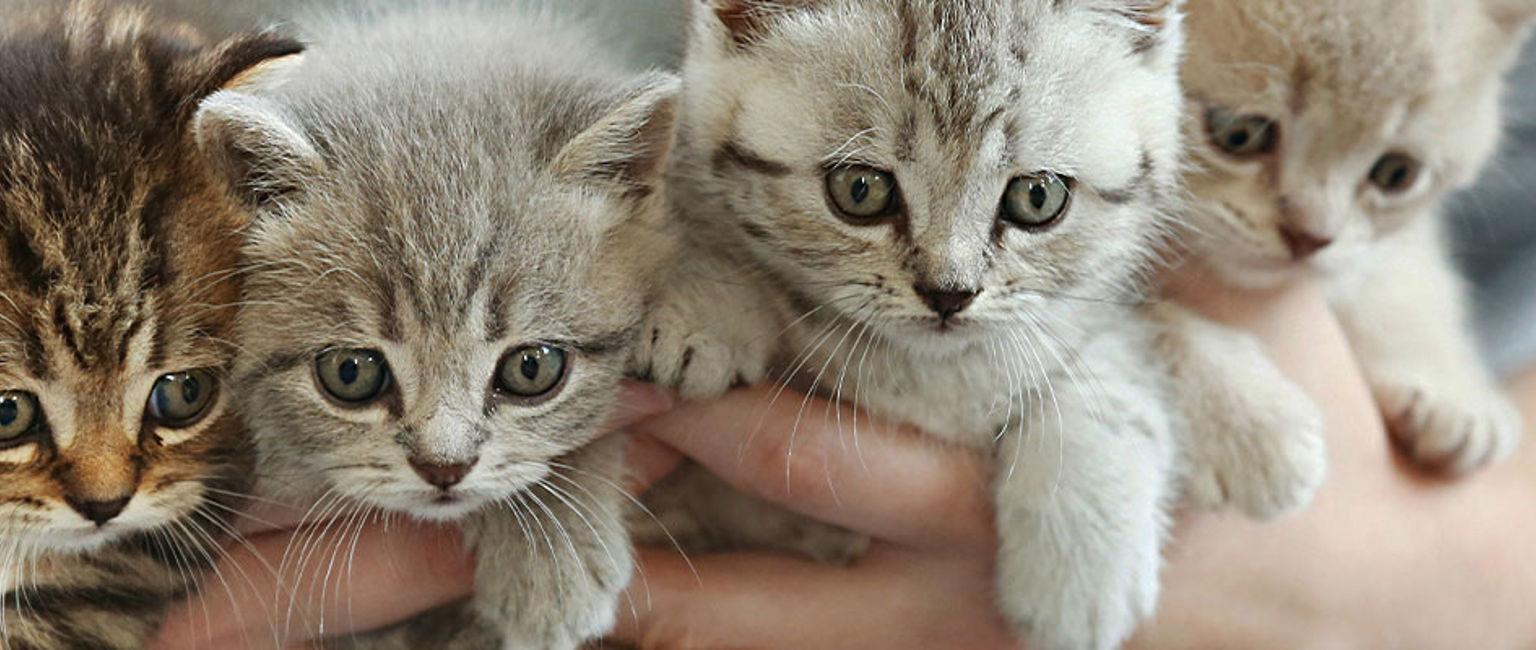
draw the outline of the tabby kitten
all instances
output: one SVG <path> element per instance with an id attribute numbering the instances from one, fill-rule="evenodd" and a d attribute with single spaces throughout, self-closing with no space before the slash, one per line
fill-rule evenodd
<path id="1" fill-rule="evenodd" d="M 710 0 L 696 16 L 688 61 L 674 205 L 690 236 L 689 253 L 641 341 L 642 369 L 693 396 L 706 396 L 734 383 L 786 376 L 799 388 L 846 400 L 877 415 L 995 455 L 994 494 L 999 535 L 998 598 L 1007 618 L 1032 648 L 1110 648 L 1123 641 L 1156 604 L 1167 505 L 1179 489 L 1180 425 L 1168 406 L 1166 371 L 1153 354 L 1155 332 L 1139 310 L 1137 288 L 1178 194 L 1181 15 L 1168 0 L 806 0 Z M 858 553 L 858 539 L 722 495 L 723 488 L 695 471 L 673 476 L 652 501 L 695 549 L 744 545 L 786 546 L 826 558 Z M 786 490 L 825 490 L 819 466 L 792 470 Z"/>
<path id="2" fill-rule="evenodd" d="M 191 127 L 196 102 L 222 88 L 267 84 L 302 45 L 265 33 L 210 44 L 184 26 L 157 22 L 136 8 L 80 2 L 6 16 L 0 26 L 0 310 L 0 592 L 0 645 L 12 649 L 138 648 L 155 632 L 168 605 L 197 589 L 196 582 L 211 566 L 252 467 L 246 436 L 221 385 L 234 359 L 229 338 L 241 287 L 236 273 L 243 213 L 237 199 L 216 180 L 192 141 Z"/>
<path id="3" fill-rule="evenodd" d="M 1187 179 L 1196 201 L 1189 211 L 1194 249 L 1231 283 L 1267 286 L 1304 275 L 1324 283 L 1391 429 L 1408 455 L 1422 466 L 1454 474 L 1472 471 L 1508 455 L 1520 439 L 1521 419 L 1477 357 L 1465 325 L 1465 290 L 1451 268 L 1435 214 L 1446 195 L 1469 184 L 1494 150 L 1498 136 L 1501 81 L 1536 10 L 1533 0 L 1190 0 L 1191 53 L 1183 70 L 1189 102 L 1188 131 L 1195 164 Z"/>
<path id="4" fill-rule="evenodd" d="M 609 630 L 632 569 L 632 552 L 622 524 L 622 440 L 595 438 L 612 410 L 658 266 L 672 254 L 662 208 L 662 171 L 671 146 L 677 79 L 660 73 L 637 77 L 598 57 L 601 48 L 579 31 L 543 14 L 425 8 L 318 28 L 318 43 L 291 85 L 269 96 L 222 92 L 205 102 L 196 122 L 199 138 L 257 212 L 246 249 L 253 267 L 238 328 L 243 351 L 236 365 L 247 419 L 258 444 L 265 489 L 296 499 L 322 499 L 315 512 L 356 524 L 370 508 L 431 521 L 461 522 L 479 559 L 474 610 L 450 609 L 393 632 L 400 647 L 572 648 Z M 372 648 L 391 639 L 355 641 Z"/>

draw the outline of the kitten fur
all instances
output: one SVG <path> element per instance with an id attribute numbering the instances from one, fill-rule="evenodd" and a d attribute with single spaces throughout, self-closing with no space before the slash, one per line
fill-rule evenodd
<path id="1" fill-rule="evenodd" d="M 544 13 L 424 7 L 308 27 L 317 43 L 291 85 L 268 96 L 221 92 L 205 102 L 196 125 L 203 146 L 220 156 L 230 181 L 257 209 L 246 252 L 253 267 L 238 328 L 243 349 L 236 365 L 248 422 L 258 443 L 265 493 L 317 503 L 315 517 L 350 522 L 301 545 L 325 550 L 291 555 L 285 573 L 329 555 L 355 533 L 352 525 L 380 515 L 460 522 L 479 561 L 473 610 L 450 608 L 378 637 L 339 642 L 339 646 L 571 648 L 609 631 L 632 570 L 632 552 L 622 523 L 622 440 L 595 440 L 612 411 L 656 274 L 673 249 L 664 224 L 662 171 L 670 150 L 677 80 L 660 72 L 638 77 L 597 56 L 603 50 L 580 30 Z M 328 396 L 317 376 L 317 358 L 330 350 L 374 350 L 387 360 L 390 379 L 380 399 L 352 407 Z M 565 349 L 570 367 L 552 394 L 536 399 L 515 397 L 494 387 L 500 361 L 529 344 Z M 461 469 L 458 479 L 439 488 L 429 472 L 412 466 Z"/>
<path id="2" fill-rule="evenodd" d="M 1167 0 L 1065 0 L 1047 3 L 1006 0 L 707 0 L 693 20 L 672 203 L 688 234 L 687 251 L 641 342 L 640 369 L 696 398 L 770 378 L 860 406 L 876 415 L 995 455 L 993 483 L 999 536 L 997 597 L 1008 620 L 1033 649 L 1111 648 L 1119 645 L 1155 607 L 1168 505 L 1179 489 L 1182 439 L 1178 414 L 1169 408 L 1166 370 L 1155 355 L 1159 331 L 1141 310 L 1139 288 L 1179 195 L 1181 13 Z M 863 540 L 748 500 L 695 468 L 671 477 L 650 500 L 664 523 L 696 550 L 748 546 L 794 550 L 827 560 L 857 555 Z M 893 172 L 900 186 L 898 211 L 862 226 L 837 216 L 825 187 L 828 171 L 851 163 Z M 1051 227 L 1021 228 L 1003 222 L 999 203 L 1011 179 L 1044 171 L 1075 178 L 1068 216 Z M 831 490 L 816 459 L 788 451 L 789 471 L 757 481 L 779 495 Z M 959 313 L 944 317 L 945 296 L 959 296 Z"/>
<path id="3" fill-rule="evenodd" d="M 229 343 L 240 287 L 237 271 L 243 212 L 238 201 L 214 176 L 192 140 L 195 103 L 223 87 L 272 80 L 260 71 L 302 50 L 300 42 L 261 33 L 208 43 L 187 26 L 157 21 L 134 7 L 82 1 L 0 16 L 0 221 L 0 391 L 34 396 L 41 413 L 32 427 L 0 442 L 0 645 L 13 650 L 138 649 L 156 631 L 169 604 L 191 593 L 216 559 L 253 464 L 246 435 L 223 390 L 195 422 L 167 426 L 145 407 L 159 378 L 198 369 L 223 378 L 233 363 L 234 349 Z"/>
<path id="4" fill-rule="evenodd" d="M 1323 283 L 1393 433 L 1408 457 L 1427 468 L 1453 474 L 1470 472 L 1511 454 L 1521 436 L 1521 419 L 1478 358 L 1466 326 L 1466 292 L 1449 261 L 1437 216 L 1446 195 L 1470 184 L 1495 149 L 1499 134 L 1501 82 L 1536 11 L 1532 0 L 1190 0 L 1190 53 L 1183 70 L 1189 103 L 1186 127 L 1194 165 L 1186 179 L 1195 199 L 1188 213 L 1192 248 L 1226 280 L 1261 287 L 1306 275 Z M 1208 114 L 1216 109 L 1274 120 L 1276 137 L 1272 152 L 1234 158 L 1216 145 L 1208 127 Z M 1395 152 L 1423 163 L 1417 177 L 1401 192 L 1386 191 L 1369 180 L 1374 167 Z"/>

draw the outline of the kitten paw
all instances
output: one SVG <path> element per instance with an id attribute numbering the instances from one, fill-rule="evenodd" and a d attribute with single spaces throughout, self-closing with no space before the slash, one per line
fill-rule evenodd
<path id="1" fill-rule="evenodd" d="M 713 301 L 689 300 L 673 295 L 658 304 L 643 326 L 641 338 L 636 353 L 636 373 L 661 385 L 674 388 L 686 399 L 706 399 L 718 396 L 735 386 L 759 383 L 765 379 L 778 332 L 772 330 L 767 317 L 759 313 L 761 305 L 734 305 L 732 300 Z"/>
<path id="2" fill-rule="evenodd" d="M 1314 402 L 1294 384 L 1276 372 L 1262 383 L 1245 383 L 1243 390 L 1231 392 L 1220 416 L 1211 413 L 1203 422 L 1193 423 L 1187 455 L 1189 464 L 1185 481 L 1186 497 L 1196 506 L 1213 510 L 1231 506 L 1254 520 L 1268 521 L 1305 508 L 1325 481 L 1328 463 L 1322 416 Z"/>
<path id="3" fill-rule="evenodd" d="M 1000 558 L 999 594 L 1002 607 L 1016 634 L 1032 650 L 1113 650 L 1122 646 L 1140 624 L 1153 614 L 1160 590 L 1159 574 L 1161 561 L 1157 545 L 1153 544 L 1108 562 L 1088 563 L 1086 558 L 1068 559 L 1054 567 L 1038 567 L 1034 572 L 1019 566 L 1009 567 L 1006 558 Z M 1047 574 L 1065 579 L 1043 579 Z M 1039 563 L 1047 558 L 1034 558 Z"/>
<path id="4" fill-rule="evenodd" d="M 1409 459 L 1421 468 L 1453 476 L 1465 475 L 1507 458 L 1517 446 L 1522 436 L 1522 415 L 1502 394 L 1497 387 L 1487 384 L 1468 389 L 1461 389 L 1426 381 L 1381 381 L 1376 388 L 1377 397 L 1395 441 Z"/>

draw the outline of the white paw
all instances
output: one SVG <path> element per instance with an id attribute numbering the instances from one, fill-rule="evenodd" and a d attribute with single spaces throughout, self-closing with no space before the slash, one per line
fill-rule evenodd
<path id="1" fill-rule="evenodd" d="M 1054 558 L 1038 555 L 1010 563 L 1005 555 L 999 558 L 999 598 L 1004 612 L 1019 638 L 1032 650 L 1112 650 L 1120 647 L 1153 612 L 1159 595 L 1161 558 L 1157 544 L 1152 543 L 1115 556 L 1093 558 L 1086 555 Z"/>
<path id="2" fill-rule="evenodd" d="M 1192 422 L 1187 457 L 1186 496 L 1197 506 L 1212 510 L 1231 506 L 1254 520 L 1267 521 L 1299 510 L 1309 505 L 1326 478 L 1328 461 L 1322 418 L 1313 400 L 1277 372 L 1261 384 L 1249 383 L 1225 395 L 1221 413 L 1196 414 L 1201 419 Z"/>
<path id="3" fill-rule="evenodd" d="M 764 380 L 778 335 L 767 316 L 760 312 L 761 306 L 740 307 L 727 300 L 707 304 L 697 296 L 669 296 L 656 306 L 644 324 L 636 354 L 636 372 L 660 385 L 674 388 L 686 399 L 705 399 L 715 397 L 738 385 L 756 384 Z"/>
<path id="4" fill-rule="evenodd" d="M 1382 379 L 1374 389 L 1395 440 L 1409 459 L 1422 468 L 1455 476 L 1473 472 L 1506 458 L 1514 451 L 1522 436 L 1523 423 L 1519 412 L 1492 383 L 1477 382 L 1477 386 L 1459 387 L 1433 381 Z"/>

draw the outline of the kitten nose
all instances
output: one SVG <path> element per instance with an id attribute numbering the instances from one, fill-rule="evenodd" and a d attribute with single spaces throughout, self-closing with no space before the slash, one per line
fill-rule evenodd
<path id="1" fill-rule="evenodd" d="M 1319 236 L 1307 230 L 1290 226 L 1281 226 L 1280 235 L 1288 247 L 1294 260 L 1301 261 L 1312 257 L 1320 251 L 1333 243 L 1332 238 Z"/>
<path id="2" fill-rule="evenodd" d="M 412 467 L 419 476 L 428 483 L 440 489 L 446 490 L 462 482 L 477 463 L 477 459 L 464 463 L 443 464 L 423 461 L 412 457 L 410 463 Z"/>
<path id="3" fill-rule="evenodd" d="M 98 526 L 102 526 L 120 515 L 125 509 L 132 497 L 128 497 L 107 501 L 84 501 L 71 498 L 67 500 L 68 504 L 85 518 Z"/>
<path id="4" fill-rule="evenodd" d="M 966 310 L 981 292 L 977 290 L 958 290 L 914 285 L 915 291 L 934 312 L 944 319 L 948 319 Z"/>

